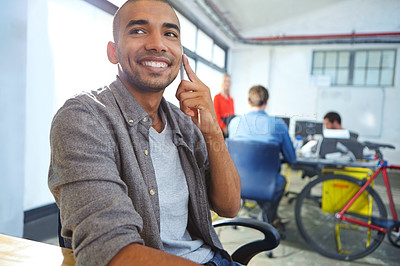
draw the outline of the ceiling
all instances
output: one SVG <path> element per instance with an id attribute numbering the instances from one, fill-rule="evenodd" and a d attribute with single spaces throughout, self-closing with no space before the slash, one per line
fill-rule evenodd
<path id="1" fill-rule="evenodd" d="M 185 10 L 187 16 L 188 12 L 193 19 L 203 21 L 202 16 L 208 18 L 232 40 L 245 43 L 268 44 L 342 43 L 400 43 L 400 0 L 170 0 L 177 9 Z"/>

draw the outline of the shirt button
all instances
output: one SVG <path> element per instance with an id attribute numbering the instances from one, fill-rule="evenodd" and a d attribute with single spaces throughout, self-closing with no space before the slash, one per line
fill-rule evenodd
<path id="1" fill-rule="evenodd" d="M 144 150 L 144 154 L 147 156 L 149 153 L 149 151 L 148 150 Z"/>
<path id="2" fill-rule="evenodd" d="M 134 121 L 132 120 L 127 121 L 131 124 L 133 124 Z"/>
<path id="3" fill-rule="evenodd" d="M 151 189 L 150 188 L 149 194 L 152 196 L 155 194 L 155 190 Z"/>
<path id="4" fill-rule="evenodd" d="M 147 122 L 148 120 L 147 116 L 146 118 L 145 116 L 142 120 L 143 122 Z"/>

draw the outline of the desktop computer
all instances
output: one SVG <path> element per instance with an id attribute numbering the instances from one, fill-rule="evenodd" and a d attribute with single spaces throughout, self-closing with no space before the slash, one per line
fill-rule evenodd
<path id="1" fill-rule="evenodd" d="M 300 136 L 303 138 L 303 141 L 307 141 L 309 137 L 311 137 L 318 134 L 322 135 L 323 131 L 323 123 L 321 122 L 312 121 L 304 120 L 297 120 L 295 123 L 295 137 Z"/>
<path id="2" fill-rule="evenodd" d="M 275 116 L 279 118 L 280 118 L 284 121 L 288 128 L 289 128 L 290 122 L 290 117 L 280 116 Z"/>

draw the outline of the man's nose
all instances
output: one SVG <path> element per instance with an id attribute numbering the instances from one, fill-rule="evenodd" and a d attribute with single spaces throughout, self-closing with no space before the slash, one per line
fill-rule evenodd
<path id="1" fill-rule="evenodd" d="M 161 52 L 165 52 L 167 49 L 167 48 L 164 42 L 163 37 L 161 34 L 162 33 L 153 33 L 147 38 L 147 42 L 145 46 L 146 50 L 152 50 L 159 53 Z"/>

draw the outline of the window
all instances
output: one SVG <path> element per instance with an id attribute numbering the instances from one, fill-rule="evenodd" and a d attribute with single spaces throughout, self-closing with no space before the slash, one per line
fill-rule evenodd
<path id="1" fill-rule="evenodd" d="M 177 11 L 177 14 L 180 22 L 181 28 L 181 41 L 187 55 L 197 62 L 199 60 L 217 71 L 222 72 L 226 72 L 226 68 L 225 64 L 226 58 L 226 49 L 217 44 L 215 40 L 208 35 L 185 17 Z"/>
<path id="2" fill-rule="evenodd" d="M 181 26 L 181 39 L 182 45 L 191 51 L 195 52 L 196 48 L 196 41 L 197 29 L 195 25 L 193 24 L 183 16 L 181 14 L 177 13 Z"/>
<path id="3" fill-rule="evenodd" d="M 323 75 L 330 77 L 332 86 L 394 86 L 394 79 L 396 55 L 396 50 L 355 50 L 353 51 L 314 51 L 313 56 L 312 75 L 319 76 Z"/>
<path id="4" fill-rule="evenodd" d="M 213 97 L 220 91 L 223 74 L 226 72 L 226 58 L 227 52 L 221 45 L 217 44 L 216 40 L 211 37 L 205 32 L 177 11 L 177 14 L 180 21 L 181 29 L 181 39 L 185 54 L 189 57 L 190 64 L 192 68 L 201 80 L 210 88 L 212 96 Z M 170 101 L 175 102 L 167 93 L 165 97 Z M 168 87 L 173 87 L 177 86 L 177 81 L 176 81 Z"/>

